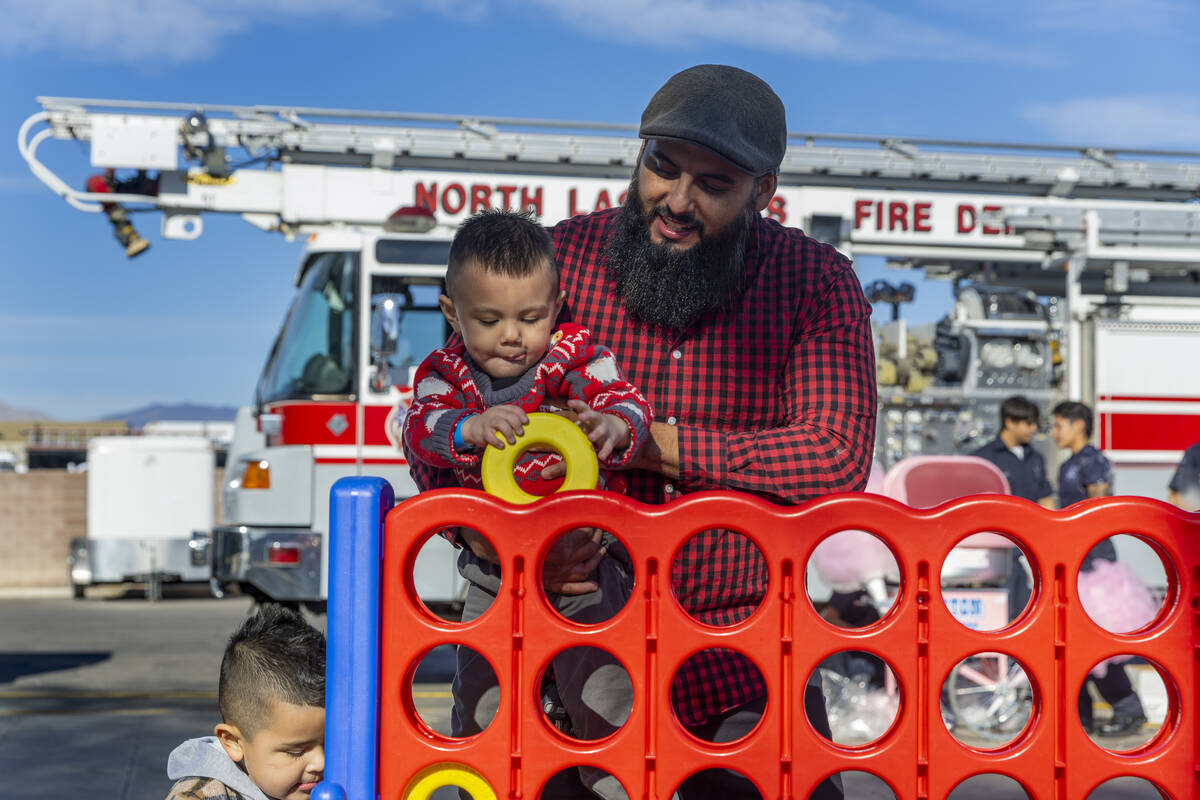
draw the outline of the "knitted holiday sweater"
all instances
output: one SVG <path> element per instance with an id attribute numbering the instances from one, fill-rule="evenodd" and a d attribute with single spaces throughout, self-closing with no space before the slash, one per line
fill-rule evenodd
<path id="1" fill-rule="evenodd" d="M 624 378 L 611 351 L 593 342 L 590 330 L 575 324 L 564 324 L 555 328 L 548 353 L 513 384 L 495 390 L 492 378 L 479 368 L 461 343 L 433 351 L 418 368 L 414 381 L 414 398 L 403 424 L 403 440 L 408 457 L 436 467 L 453 469 L 462 487 L 483 488 L 480 473 L 482 450 L 457 451 L 453 444 L 453 433 L 460 420 L 498 404 L 517 405 L 528 413 L 562 408 L 566 399 L 581 399 L 598 412 L 616 414 L 630 426 L 631 445 L 613 453 L 601 464 L 606 467 L 626 466 L 645 440 L 653 413 L 647 399 Z M 515 475 L 519 486 L 532 493 L 545 493 L 546 487 L 539 488 L 541 469 L 560 458 L 555 454 L 527 453 L 519 460 Z"/>

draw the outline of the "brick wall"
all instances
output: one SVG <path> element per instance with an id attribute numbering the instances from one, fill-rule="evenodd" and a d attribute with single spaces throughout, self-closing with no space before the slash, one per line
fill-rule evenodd
<path id="1" fill-rule="evenodd" d="M 86 474 L 54 470 L 35 470 L 25 474 L 0 471 L 0 588 L 66 586 L 68 582 L 66 560 L 70 539 L 86 535 Z M 218 468 L 216 476 L 216 502 L 215 519 L 220 522 L 220 492 L 224 471 Z"/>
<path id="2" fill-rule="evenodd" d="M 86 536 L 86 475 L 82 473 L 69 473 L 63 470 L 35 470 L 26 474 L 0 473 L 0 587 L 57 586 L 67 584 L 66 560 L 70 538 Z"/>

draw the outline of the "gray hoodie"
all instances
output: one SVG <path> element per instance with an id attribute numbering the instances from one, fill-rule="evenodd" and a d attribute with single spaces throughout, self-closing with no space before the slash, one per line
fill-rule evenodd
<path id="1" fill-rule="evenodd" d="M 187 740 L 172 751 L 168 759 L 167 770 L 168 778 L 177 781 L 184 778 L 201 778 L 215 780 L 248 800 L 271 800 L 226 753 L 214 735 Z"/>

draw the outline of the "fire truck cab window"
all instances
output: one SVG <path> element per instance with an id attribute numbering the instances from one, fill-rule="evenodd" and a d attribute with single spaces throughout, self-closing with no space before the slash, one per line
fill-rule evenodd
<path id="1" fill-rule="evenodd" d="M 350 395 L 353 390 L 356 330 L 355 325 L 356 282 L 358 255 L 350 252 L 315 253 L 306 272 L 282 330 L 269 359 L 259 390 L 259 403 L 321 395 Z"/>
<path id="2" fill-rule="evenodd" d="M 411 239 L 401 239 L 381 238 L 375 244 L 375 257 L 379 264 L 424 264 L 438 266 L 447 265 L 450 246 L 449 240 Z"/>

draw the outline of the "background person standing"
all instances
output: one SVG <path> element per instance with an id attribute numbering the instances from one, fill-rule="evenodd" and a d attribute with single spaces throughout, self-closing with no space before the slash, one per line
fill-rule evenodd
<path id="1" fill-rule="evenodd" d="M 1054 406 L 1052 435 L 1059 448 L 1069 449 L 1072 455 L 1059 467 L 1058 480 L 1059 507 L 1064 508 L 1088 498 L 1110 496 L 1112 492 L 1112 468 L 1107 458 L 1090 444 L 1093 422 L 1091 407 L 1079 402 L 1067 401 Z M 1079 695 L 1078 705 L 1081 722 L 1086 730 L 1105 736 L 1119 736 L 1138 731 L 1148 718 L 1122 664 L 1111 664 L 1101 678 L 1090 672 Z M 1117 555 L 1111 539 L 1106 538 L 1095 545 L 1083 559 L 1079 581 L 1081 593 L 1098 561 L 1117 562 Z M 1085 684 L 1090 680 L 1114 711 L 1111 719 L 1098 726 L 1094 725 L 1092 703 Z M 1095 620 L 1103 626 L 1103 620 Z"/>
<path id="2" fill-rule="evenodd" d="M 1168 502 L 1187 511 L 1195 511 L 1200 510 L 1200 441 L 1187 448 L 1169 484 L 1168 491 Z"/>
<path id="3" fill-rule="evenodd" d="M 1003 472 L 1009 484 L 1011 494 L 1037 503 L 1047 508 L 1055 508 L 1054 493 L 1048 478 L 1044 457 L 1030 443 L 1038 430 L 1040 413 L 1037 405 L 1023 396 L 1015 395 L 1004 400 L 1000 408 L 1001 429 L 997 438 L 977 449 L 971 454 L 992 462 Z M 1014 619 L 1026 606 L 1031 595 L 1030 575 L 1020 549 L 1013 547 L 1011 556 L 1008 582 L 1010 619 Z"/>
<path id="4" fill-rule="evenodd" d="M 1038 406 L 1023 396 L 1017 395 L 1004 400 L 1000 408 L 1001 429 L 997 438 L 977 449 L 971 454 L 991 461 L 1005 474 L 1012 494 L 1050 508 L 1055 508 L 1053 488 L 1049 482 L 1044 457 L 1030 445 L 1039 428 L 1039 411 Z"/>

